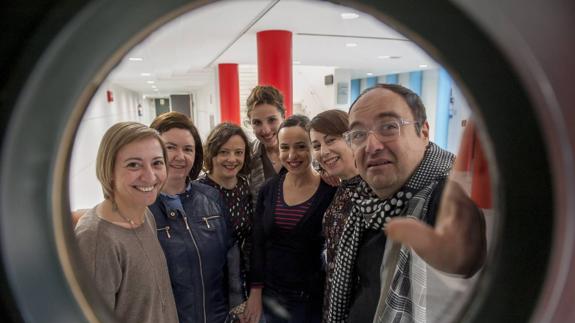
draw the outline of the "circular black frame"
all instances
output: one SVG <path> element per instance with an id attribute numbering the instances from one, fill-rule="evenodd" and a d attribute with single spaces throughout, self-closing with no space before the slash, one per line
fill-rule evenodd
<path id="1" fill-rule="evenodd" d="M 160 25 L 177 16 L 212 1 L 154 0 L 127 1 L 95 0 L 87 4 L 71 1 L 38 2 L 25 17 L 28 27 L 11 19 L 28 40 L 10 40 L 9 44 L 18 52 L 4 51 L 15 65 L 6 70 L 11 78 L 2 81 L 3 125 L 0 201 L 1 256 L 4 310 L 12 321 L 112 321 L 112 315 L 90 291 L 90 282 L 75 270 L 73 235 L 69 219 L 66 170 L 70 159 L 72 141 L 87 102 L 105 76 L 129 49 Z M 498 236 L 501 240 L 475 291 L 474 299 L 465 310 L 460 322 L 525 322 L 532 316 L 543 285 L 550 255 L 554 208 L 553 203 L 536 203 L 536 201 L 553 201 L 551 175 L 544 138 L 535 110 L 510 62 L 484 31 L 453 3 L 446 1 L 375 1 L 336 1 L 366 12 L 403 32 L 447 68 L 465 94 L 477 114 L 482 128 L 493 170 L 496 210 L 501 215 Z"/>

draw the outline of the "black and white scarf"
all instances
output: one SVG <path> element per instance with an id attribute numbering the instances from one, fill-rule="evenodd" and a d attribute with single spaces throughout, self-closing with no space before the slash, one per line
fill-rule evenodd
<path id="1" fill-rule="evenodd" d="M 429 143 L 421 163 L 405 185 L 390 198 L 383 200 L 377 196 L 365 181 L 360 182 L 352 196 L 353 205 L 349 219 L 344 228 L 336 255 L 334 276 L 329 300 L 328 313 L 328 323 L 342 323 L 347 320 L 352 300 L 352 295 L 357 279 L 355 271 L 355 266 L 359 245 L 365 230 L 380 230 L 388 218 L 400 215 L 410 200 L 423 189 L 448 176 L 454 160 L 454 155 L 440 148 L 433 143 Z M 409 270 L 409 263 L 408 259 L 397 261 L 392 280 L 400 279 L 397 275 Z M 410 311 L 409 307 L 404 306 L 393 310 L 400 313 Z M 397 290 L 398 296 L 403 299 L 409 291 Z"/>

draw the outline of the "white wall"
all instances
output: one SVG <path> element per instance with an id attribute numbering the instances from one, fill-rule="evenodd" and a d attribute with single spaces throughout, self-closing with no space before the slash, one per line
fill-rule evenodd
<path id="1" fill-rule="evenodd" d="M 453 102 L 450 106 L 450 118 L 448 124 L 448 135 L 447 150 L 453 153 L 457 153 L 459 149 L 460 143 L 463 133 L 464 128 L 462 125 L 462 120 L 469 120 L 471 114 L 471 110 L 462 93 L 452 80 L 452 90 Z"/>
<path id="2" fill-rule="evenodd" d="M 293 79 L 292 95 L 293 113 L 304 114 L 310 118 L 314 116 L 318 113 L 327 109 L 339 108 L 347 111 L 348 104 L 337 105 L 337 82 L 344 82 L 348 84 L 349 91 L 350 73 L 348 70 L 337 70 L 332 67 L 316 67 L 310 66 L 294 65 L 292 73 Z M 240 92 L 240 102 L 241 116 L 242 120 L 247 119 L 245 102 L 251 91 L 257 84 L 257 66 L 251 65 L 239 65 Z M 324 85 L 324 77 L 327 75 L 334 75 L 334 82 L 330 85 Z"/>
<path id="3" fill-rule="evenodd" d="M 333 92 L 335 103 L 333 107 L 347 112 L 351 103 L 351 71 L 346 69 L 335 69 L 334 74 L 334 87 Z M 337 87 L 339 83 L 343 83 L 347 84 L 347 102 L 343 104 L 338 104 L 337 101 L 338 89 Z"/>
<path id="4" fill-rule="evenodd" d="M 240 120 L 242 120 L 242 125 L 246 126 L 250 129 L 249 125 L 249 121 L 247 117 L 247 109 L 246 102 L 253 88 L 257 86 L 258 82 L 257 65 L 240 65 L 238 69 L 239 71 L 240 102 Z"/>
<path id="5" fill-rule="evenodd" d="M 434 142 L 435 132 L 436 119 L 437 103 L 437 99 L 438 83 L 439 73 L 437 69 L 423 71 L 422 80 L 422 89 L 421 98 L 423 103 L 426 108 L 427 119 L 430 126 L 430 140 Z"/>
<path id="6" fill-rule="evenodd" d="M 154 106 L 148 100 L 144 100 L 139 94 L 105 82 L 95 94 L 83 118 L 76 137 L 72 154 L 71 167 L 69 175 L 70 193 L 70 204 L 72 209 L 89 208 L 104 200 L 100 184 L 95 175 L 95 164 L 98 147 L 102 137 L 108 128 L 117 122 L 130 120 L 139 122 L 149 125 L 155 116 Z M 107 102 L 106 95 L 107 90 L 113 91 L 114 102 Z M 142 105 L 142 116 L 138 116 L 138 104 Z"/>
<path id="7" fill-rule="evenodd" d="M 410 88 L 410 74 L 408 73 L 401 73 L 399 74 L 398 75 L 398 84 L 407 88 Z"/>
<path id="8" fill-rule="evenodd" d="M 220 122 L 219 107 L 219 98 L 215 84 L 215 80 L 211 83 L 198 90 L 193 91 L 194 103 L 193 112 L 192 116 L 195 124 L 198 129 L 199 133 L 203 140 L 206 138 L 212 128 Z"/>
<path id="9" fill-rule="evenodd" d="M 324 77 L 327 75 L 333 75 L 335 70 L 333 67 L 322 67 L 300 66 L 296 65 L 293 69 L 293 94 L 294 114 L 303 114 L 311 118 L 322 111 L 335 108 L 336 103 L 335 90 L 335 83 L 330 85 L 324 85 Z M 296 105 L 301 108 L 296 109 Z"/>

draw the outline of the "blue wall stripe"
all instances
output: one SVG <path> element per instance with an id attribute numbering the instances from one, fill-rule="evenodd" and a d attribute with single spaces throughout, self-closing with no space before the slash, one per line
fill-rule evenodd
<path id="1" fill-rule="evenodd" d="M 377 83 L 377 77 L 368 77 L 366 80 L 366 87 L 369 88 L 375 86 Z"/>
<path id="2" fill-rule="evenodd" d="M 350 91 L 351 95 L 351 99 L 350 103 L 353 103 L 358 96 L 359 96 L 361 88 L 361 84 L 360 79 L 352 79 L 351 82 L 351 89 Z"/>
<path id="3" fill-rule="evenodd" d="M 441 68 L 439 72 L 438 89 L 437 102 L 435 139 L 435 143 L 442 148 L 447 149 L 448 135 L 449 113 L 450 98 L 451 86 L 451 79 L 446 70 Z"/>
<path id="4" fill-rule="evenodd" d="M 422 88 L 422 72 L 420 71 L 416 71 L 414 72 L 410 72 L 409 75 L 409 85 L 411 90 L 415 92 L 418 96 L 421 96 Z"/>
<path id="5" fill-rule="evenodd" d="M 391 84 L 397 84 L 399 83 L 399 79 L 398 74 L 388 74 L 390 75 L 386 75 L 386 83 Z"/>

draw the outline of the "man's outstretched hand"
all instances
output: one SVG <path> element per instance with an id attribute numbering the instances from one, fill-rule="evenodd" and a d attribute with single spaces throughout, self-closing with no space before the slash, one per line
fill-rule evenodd
<path id="1" fill-rule="evenodd" d="M 486 252 L 485 222 L 481 212 L 458 184 L 453 181 L 448 181 L 443 192 L 439 208 L 435 228 L 421 221 L 410 218 L 392 218 L 384 227 L 388 238 L 411 247 L 421 258 L 434 268 L 447 273 L 462 275 L 469 277 L 478 271 L 484 263 Z"/>

